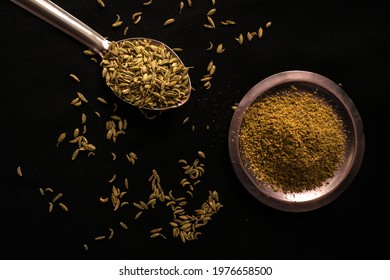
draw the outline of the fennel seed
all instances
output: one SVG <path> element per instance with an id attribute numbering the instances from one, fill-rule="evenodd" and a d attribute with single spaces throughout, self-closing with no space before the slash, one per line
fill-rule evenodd
<path id="1" fill-rule="evenodd" d="M 211 16 L 212 15 L 216 12 L 216 8 L 213 8 L 209 10 L 207 14 L 207 16 Z"/>
<path id="2" fill-rule="evenodd" d="M 143 212 L 141 211 L 140 211 L 136 214 L 134 219 L 136 220 L 141 216 Z"/>
<path id="3" fill-rule="evenodd" d="M 167 19 L 164 23 L 164 26 L 166 26 L 173 23 L 175 20 L 174 18 L 169 18 L 171 19 Z"/>
<path id="4" fill-rule="evenodd" d="M 127 230 L 128 228 L 128 227 L 124 222 L 120 222 L 120 225 L 122 228 Z"/>
<path id="5" fill-rule="evenodd" d="M 62 203 L 57 204 L 66 212 L 68 212 L 68 207 Z"/>
<path id="6" fill-rule="evenodd" d="M 79 78 L 74 74 L 70 74 L 69 76 L 74 80 L 78 82 L 80 82 Z"/>
<path id="7" fill-rule="evenodd" d="M 158 228 L 150 230 L 150 234 L 151 232 L 152 234 L 160 232 L 162 229 L 163 228 Z"/>
<path id="8" fill-rule="evenodd" d="M 49 213 L 51 213 L 53 209 L 53 205 L 54 206 L 52 202 L 47 203 L 49 204 Z"/>
<path id="9" fill-rule="evenodd" d="M 261 39 L 263 35 L 263 31 L 262 27 L 259 27 L 258 32 L 258 38 Z"/>
<path id="10" fill-rule="evenodd" d="M 88 103 L 88 101 L 85 97 L 81 92 L 77 92 L 77 94 L 80 100 L 86 103 Z"/>
<path id="11" fill-rule="evenodd" d="M 142 18 L 142 16 L 140 15 L 138 16 L 137 16 L 133 22 L 135 25 L 139 23 Z"/>
<path id="12" fill-rule="evenodd" d="M 133 21 L 138 17 L 142 15 L 142 12 L 135 12 L 134 14 L 133 12 L 132 19 Z"/>
<path id="13" fill-rule="evenodd" d="M 21 167 L 19 165 L 17 168 L 17 173 L 21 178 L 23 176 Z"/>
<path id="14" fill-rule="evenodd" d="M 198 153 L 199 157 L 204 158 L 205 158 L 205 156 L 204 152 L 200 151 L 198 151 Z"/>
<path id="15" fill-rule="evenodd" d="M 120 20 L 120 16 L 118 15 L 116 15 L 116 20 L 112 25 L 112 27 L 117 27 L 119 26 L 124 22 Z"/>
<path id="16" fill-rule="evenodd" d="M 58 193 L 53 199 L 52 201 L 53 203 L 63 196 L 63 194 L 62 193 Z"/>
<path id="17" fill-rule="evenodd" d="M 223 44 L 222 43 L 218 45 L 216 49 L 216 53 L 219 54 L 223 53 L 225 50 L 223 47 Z"/>
<path id="18" fill-rule="evenodd" d="M 97 99 L 100 103 L 105 104 L 107 104 L 107 101 L 104 99 L 100 97 L 97 98 Z M 100 115 L 99 116 L 100 118 Z"/>
<path id="19" fill-rule="evenodd" d="M 143 3 L 144 6 L 148 6 L 151 5 L 153 0 L 149 0 L 149 1 Z"/>
<path id="20" fill-rule="evenodd" d="M 210 46 L 205 50 L 209 51 L 213 49 L 213 43 L 211 42 L 209 42 Z"/>
<path id="21" fill-rule="evenodd" d="M 105 3 L 101 0 L 97 0 L 97 2 L 100 6 L 104 8 L 105 7 Z"/>

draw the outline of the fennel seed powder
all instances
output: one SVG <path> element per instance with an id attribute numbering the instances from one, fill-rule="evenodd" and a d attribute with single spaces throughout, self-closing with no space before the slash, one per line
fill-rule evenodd
<path id="1" fill-rule="evenodd" d="M 266 94 L 258 98 L 245 112 L 240 131 L 240 138 L 241 151 L 255 176 L 260 180 L 272 187 L 274 191 L 280 190 L 286 193 L 296 193 L 314 189 L 320 186 L 329 179 L 343 162 L 346 138 L 343 127 L 343 122 L 334 112 L 331 106 L 314 93 L 309 91 L 301 90 L 292 87 L 270 95 Z"/>

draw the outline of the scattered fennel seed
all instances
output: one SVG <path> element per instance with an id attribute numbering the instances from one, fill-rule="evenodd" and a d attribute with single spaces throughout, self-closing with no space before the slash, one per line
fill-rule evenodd
<path id="1" fill-rule="evenodd" d="M 213 60 L 211 60 L 208 65 L 207 67 L 207 71 L 210 71 L 211 69 L 214 64 Z"/>
<path id="2" fill-rule="evenodd" d="M 143 212 L 141 211 L 140 211 L 136 214 L 134 219 L 136 220 L 141 216 Z"/>
<path id="3" fill-rule="evenodd" d="M 148 6 L 152 4 L 153 0 L 149 0 L 149 1 L 143 3 L 144 6 Z"/>
<path id="4" fill-rule="evenodd" d="M 258 37 L 259 39 L 262 38 L 263 34 L 263 30 L 262 27 L 259 27 L 258 32 Z"/>
<path id="5" fill-rule="evenodd" d="M 211 42 L 209 42 L 210 46 L 205 50 L 209 51 L 213 49 L 213 43 Z"/>
<path id="6" fill-rule="evenodd" d="M 79 149 L 76 149 L 73 153 L 71 159 L 71 160 L 75 160 L 79 152 Z"/>
<path id="7" fill-rule="evenodd" d="M 59 206 L 66 212 L 68 212 L 68 207 L 62 203 L 59 203 Z"/>
<path id="8" fill-rule="evenodd" d="M 154 234 L 152 233 L 157 233 L 161 231 L 163 229 L 161 228 L 158 228 L 150 230 L 150 233 Z"/>
<path id="9" fill-rule="evenodd" d="M 216 28 L 215 24 L 213 20 L 210 16 L 207 16 L 207 19 L 210 25 L 214 28 Z"/>
<path id="10" fill-rule="evenodd" d="M 116 178 L 116 174 L 115 173 L 109 181 L 107 182 L 112 183 L 114 182 Z"/>
<path id="11" fill-rule="evenodd" d="M 199 157 L 204 158 L 206 157 L 204 152 L 202 151 L 198 151 L 198 153 Z"/>
<path id="12" fill-rule="evenodd" d="M 54 206 L 52 202 L 47 203 L 49 204 L 49 210 L 48 208 L 49 213 L 51 213 L 53 209 L 53 205 Z"/>
<path id="13" fill-rule="evenodd" d="M 141 14 L 140 16 L 137 16 L 133 22 L 135 25 L 139 23 L 142 18 Z"/>
<path id="14" fill-rule="evenodd" d="M 92 56 L 96 55 L 96 53 L 90 49 L 86 49 L 88 50 L 84 50 L 83 53 L 88 56 Z"/>
<path id="15" fill-rule="evenodd" d="M 62 193 L 58 193 L 53 199 L 52 201 L 53 203 L 57 201 L 57 200 L 63 196 L 63 194 Z"/>
<path id="16" fill-rule="evenodd" d="M 120 222 L 120 225 L 122 228 L 127 230 L 128 228 L 128 227 L 124 222 Z"/>
<path id="17" fill-rule="evenodd" d="M 78 97 L 74 99 L 73 99 L 70 104 L 72 105 L 76 105 L 75 104 L 80 102 L 81 105 L 81 102 L 79 98 Z"/>
<path id="18" fill-rule="evenodd" d="M 108 238 L 108 239 L 112 239 L 114 235 L 114 230 L 111 228 L 109 228 L 110 234 Z"/>
<path id="19" fill-rule="evenodd" d="M 21 167 L 19 165 L 17 168 L 17 173 L 21 178 L 23 176 Z"/>
<path id="20" fill-rule="evenodd" d="M 65 131 L 64 133 L 61 133 L 58 138 L 57 141 L 57 146 L 56 144 L 57 148 L 61 142 L 65 139 L 66 135 Z"/>
<path id="21" fill-rule="evenodd" d="M 83 102 L 88 103 L 88 101 L 84 95 L 80 92 L 77 92 L 78 98 Z"/>
<path id="22" fill-rule="evenodd" d="M 213 8 L 209 10 L 207 14 L 207 16 L 211 16 L 212 15 L 216 12 L 216 8 Z"/>
<path id="23" fill-rule="evenodd" d="M 165 240 L 166 238 L 163 234 L 159 233 L 155 233 L 153 234 L 149 237 L 154 238 L 155 238 L 159 236 L 163 237 Z"/>
<path id="24" fill-rule="evenodd" d="M 173 23 L 175 20 L 174 18 L 171 18 L 169 19 L 164 22 L 164 26 L 166 26 Z"/>
<path id="25" fill-rule="evenodd" d="M 134 14 L 133 12 L 132 19 L 133 21 L 138 17 L 142 15 L 142 12 L 135 12 Z"/>
<path id="26" fill-rule="evenodd" d="M 105 104 L 107 104 L 107 101 L 104 99 L 100 97 L 97 98 L 97 99 L 100 103 Z"/>
<path id="27" fill-rule="evenodd" d="M 82 113 L 81 118 L 81 123 L 84 124 L 86 123 L 87 118 L 85 114 L 86 113 Z"/>
<path id="28" fill-rule="evenodd" d="M 79 78 L 75 75 L 73 74 L 68 75 L 73 79 L 78 82 L 80 82 Z"/>
<path id="29" fill-rule="evenodd" d="M 129 189 L 129 185 L 128 180 L 126 177 L 124 180 L 124 184 L 126 189 Z"/>
<path id="30" fill-rule="evenodd" d="M 112 27 L 117 27 L 119 26 L 123 23 L 120 19 L 120 17 L 117 13 L 116 17 L 116 21 L 112 24 Z"/>
<path id="31" fill-rule="evenodd" d="M 247 32 L 247 39 L 248 41 L 252 41 L 253 37 L 253 36 L 251 32 Z"/>
<path id="32" fill-rule="evenodd" d="M 97 2 L 100 6 L 104 8 L 105 7 L 105 3 L 101 0 L 97 0 Z"/>
<path id="33" fill-rule="evenodd" d="M 241 46 L 243 43 L 244 37 L 243 39 L 243 34 L 242 33 L 238 35 L 240 36 L 237 38 L 236 39 Z"/>
<path id="34" fill-rule="evenodd" d="M 219 54 L 223 53 L 225 50 L 223 47 L 223 44 L 222 43 L 218 45 L 216 49 L 216 53 Z"/>

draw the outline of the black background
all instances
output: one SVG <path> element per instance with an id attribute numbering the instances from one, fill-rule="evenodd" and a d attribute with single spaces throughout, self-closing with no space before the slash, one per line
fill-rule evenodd
<path id="1" fill-rule="evenodd" d="M 4 259 L 389 259 L 388 171 L 388 126 L 390 26 L 388 1 L 292 1 L 216 0 L 217 11 L 213 17 L 218 24 L 216 31 L 203 28 L 211 1 L 193 0 L 193 6 L 184 8 L 182 14 L 178 16 L 179 0 L 157 0 L 149 7 L 142 6 L 142 1 L 106 0 L 106 8 L 102 8 L 93 0 L 58 0 L 54 2 L 111 40 L 122 40 L 124 27 L 129 26 L 128 37 L 143 36 L 161 40 L 170 46 L 184 48 L 180 55 L 186 65 L 195 67 L 190 71 L 194 91 L 187 105 L 163 114 L 155 120 L 146 120 L 137 109 L 120 102 L 106 87 L 100 76 L 100 67 L 82 53 L 87 47 L 10 2 L 2 0 L 0 6 L 0 90 L 1 166 L 0 189 L 0 257 Z M 351 185 L 339 198 L 318 210 L 302 213 L 287 213 L 269 208 L 251 197 L 236 178 L 230 163 L 227 145 L 228 130 L 233 111 L 231 106 L 239 102 L 246 92 L 262 79 L 278 72 L 297 69 L 316 72 L 342 85 L 360 112 L 365 127 L 366 149 L 361 168 Z M 196 197 L 188 202 L 195 210 L 207 198 L 208 190 L 217 190 L 224 207 L 202 231 L 198 240 L 183 244 L 169 233 L 170 211 L 161 205 L 134 222 L 135 208 L 131 206 L 113 213 L 111 205 L 100 204 L 99 197 L 110 195 L 111 184 L 107 183 L 115 172 L 118 177 L 115 184 L 123 189 L 123 177 L 129 177 L 130 188 L 126 196 L 129 202 L 147 199 L 150 189 L 148 178 L 153 168 L 159 172 L 164 190 L 181 191 L 179 183 L 183 176 L 178 160 L 182 157 L 192 163 L 198 150 L 206 152 L 206 172 L 194 193 Z M 66 131 L 68 140 L 76 127 L 81 128 L 80 117 L 83 111 L 87 116 L 87 139 L 97 146 L 96 156 L 89 158 L 83 153 L 74 161 L 70 160 L 74 147 L 66 141 L 56 148 L 57 136 Z M 105 123 L 113 113 L 127 119 L 129 123 L 128 133 L 115 143 L 105 140 Z M 38 187 L 50 187 L 64 195 L 61 199 L 71 210 L 67 213 L 56 207 L 52 213 L 47 212 L 49 197 L 41 197 Z M 240 46 L 234 39 L 238 34 L 256 30 L 271 20 L 272 25 L 261 40 L 255 39 Z M 202 89 L 200 81 L 211 59 L 217 67 L 211 90 Z M 77 109 L 69 105 L 77 91 L 82 91 L 90 102 Z M 226 51 L 220 55 L 206 51 L 210 41 L 224 44 Z M 149 239 L 149 230 L 161 226 L 168 239 Z M 108 234 L 109 226 L 116 231 L 113 240 L 93 241 L 95 236 Z M 123 155 L 132 151 L 140 158 L 133 167 Z M 131 14 L 143 10 L 142 20 L 137 26 L 132 23 Z M 224 27 L 218 23 L 225 19 L 234 19 L 237 25 Z M 120 28 L 111 28 L 118 13 L 124 22 Z M 172 16 L 177 19 L 171 26 L 163 27 L 164 21 Z M 82 82 L 78 84 L 68 77 L 70 73 L 76 74 Z M 105 106 L 95 100 L 100 95 L 110 103 Z M 15 170 L 18 165 L 22 166 L 24 177 L 18 177 Z M 119 221 L 125 221 L 129 227 L 127 231 L 120 228 Z M 112 161 L 110 152 L 118 154 L 117 161 Z M 84 252 L 83 243 L 89 244 L 89 252 Z M 191 119 L 186 125 L 181 124 L 187 116 Z M 101 119 L 97 118 L 93 111 L 100 111 Z M 115 102 L 119 108 L 113 112 Z"/>

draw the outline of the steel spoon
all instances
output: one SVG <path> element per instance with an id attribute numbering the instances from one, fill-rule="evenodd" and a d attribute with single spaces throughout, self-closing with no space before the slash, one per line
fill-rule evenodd
<path id="1" fill-rule="evenodd" d="M 42 19 L 61 30 L 85 45 L 98 54 L 103 57 L 105 51 L 108 49 L 111 42 L 105 38 L 88 26 L 49 0 L 10 0 L 14 3 Z M 129 38 L 119 41 L 131 41 L 143 39 L 150 40 L 152 44 L 160 45 L 164 45 L 168 51 L 182 63 L 182 62 L 178 55 L 168 46 L 160 41 L 148 38 L 142 38 L 138 37 L 136 38 Z M 143 109 L 154 110 L 165 110 L 178 107 L 187 102 L 190 96 L 191 90 L 191 83 L 188 75 L 189 84 L 188 82 L 188 88 L 189 92 L 187 98 L 177 105 L 172 105 L 165 107 L 142 107 Z M 122 100 L 132 105 L 134 105 L 124 99 L 120 98 Z"/>

